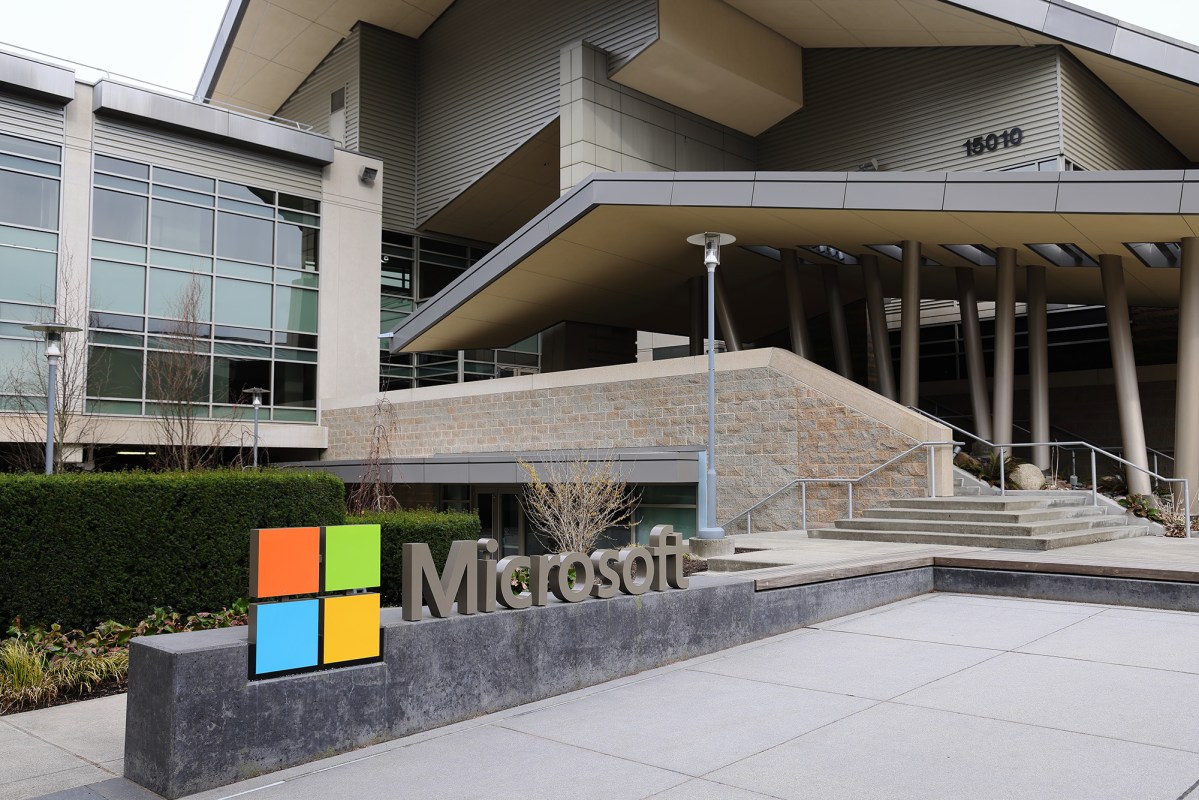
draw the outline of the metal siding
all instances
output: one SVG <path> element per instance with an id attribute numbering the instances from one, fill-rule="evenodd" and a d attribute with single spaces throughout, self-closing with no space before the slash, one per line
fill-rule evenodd
<path id="1" fill-rule="evenodd" d="M 765 170 L 853 171 L 874 157 L 883 170 L 914 171 L 995 170 L 1057 156 L 1060 150 L 1056 48 L 966 47 L 958 48 L 812 49 L 804 50 L 804 108 L 759 137 L 759 168 Z M 1002 131 L 1018 126 L 1024 132 L 1022 145 L 967 157 L 964 144 L 968 138 Z"/>
<path id="2" fill-rule="evenodd" d="M 34 100 L 9 96 L 0 96 L 0 131 L 14 135 L 28 138 L 53 141 L 61 144 L 64 138 L 65 124 L 65 110 L 63 106 L 44 103 Z"/>
<path id="3" fill-rule="evenodd" d="M 361 26 L 356 26 L 353 31 L 334 48 L 276 112 L 276 116 L 312 125 L 314 132 L 329 136 L 330 96 L 338 88 L 346 88 L 346 141 L 341 145 L 348 150 L 359 150 L 360 80 L 360 50 Z"/>
<path id="4" fill-rule="evenodd" d="M 1069 54 L 1062 52 L 1061 59 L 1064 152 L 1067 158 L 1088 170 L 1176 169 L 1186 167 L 1188 162 L 1183 156 L 1082 64 Z"/>
<path id="5" fill-rule="evenodd" d="M 94 128 L 94 150 L 98 153 L 144 162 L 235 182 L 319 197 L 321 193 L 322 171 L 316 167 L 305 167 L 266 155 L 223 147 L 218 144 L 169 132 L 142 128 L 120 121 L 96 117 Z"/>
<path id="6" fill-rule="evenodd" d="M 361 104 L 359 119 L 359 150 L 365 154 L 380 158 L 384 161 L 382 196 L 383 227 L 390 230 L 411 231 L 415 226 L 417 108 L 419 93 L 419 53 L 417 40 L 370 26 L 361 26 L 361 90 L 365 101 Z"/>
<path id="7" fill-rule="evenodd" d="M 639 49 L 657 33 L 656 0 L 457 0 L 422 37 L 420 57 L 421 92 L 419 110 L 417 223 L 423 222 L 558 115 L 560 50 L 573 41 L 583 40 L 618 57 Z"/>

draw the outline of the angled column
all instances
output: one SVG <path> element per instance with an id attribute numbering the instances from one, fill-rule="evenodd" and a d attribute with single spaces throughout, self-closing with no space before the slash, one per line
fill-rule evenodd
<path id="1" fill-rule="evenodd" d="M 801 292 L 799 276 L 799 261 L 797 252 L 793 249 L 781 249 L 780 254 L 788 311 L 790 334 L 793 352 L 805 359 L 811 359 L 813 352 Z"/>
<path id="2" fill-rule="evenodd" d="M 997 251 L 994 366 L 993 441 L 999 444 L 1010 444 L 1013 440 L 1013 401 L 1016 249 L 1001 246 Z"/>
<path id="3" fill-rule="evenodd" d="M 1178 336 L 1174 469 L 1172 477 L 1188 479 L 1193 514 L 1198 506 L 1193 501 L 1199 490 L 1199 238 L 1182 238 Z M 1175 493 L 1181 503 L 1181 484 L 1175 484 Z"/>
<path id="4" fill-rule="evenodd" d="M 919 405 L 919 387 L 920 287 L 920 242 L 905 240 L 902 244 L 901 312 L 901 346 L 900 401 L 903 405 L 915 407 Z"/>
<path id="5" fill-rule="evenodd" d="M 834 352 L 835 370 L 844 377 L 853 379 L 849 339 L 841 293 L 839 267 L 832 265 L 822 265 L 822 274 L 825 290 L 828 315 Z"/>
<path id="6" fill-rule="evenodd" d="M 1027 288 L 1027 304 L 1030 422 L 1031 440 L 1038 442 L 1050 441 L 1049 410 L 1047 310 L 1046 281 L 1046 268 L 1042 266 L 1030 266 L 1026 268 Z M 1045 471 L 1050 467 L 1050 449 L 1048 445 L 1031 447 L 1032 464 Z"/>
<path id="7" fill-rule="evenodd" d="M 732 320 L 731 310 L 726 287 L 722 272 L 718 271 L 716 275 L 715 311 L 727 352 L 736 352 L 742 349 L 740 340 Z"/>
<path id="8" fill-rule="evenodd" d="M 971 402 L 976 434 L 984 439 L 992 440 L 990 401 L 987 390 L 987 381 L 979 321 L 974 271 L 970 268 L 956 268 L 955 273 L 957 285 Z"/>
<path id="9" fill-rule="evenodd" d="M 700 275 L 688 279 L 687 285 L 690 301 L 689 352 L 690 356 L 705 355 L 705 316 L 706 310 L 704 276 Z"/>
<path id="10" fill-rule="evenodd" d="M 1120 255 L 1102 254 L 1099 259 L 1108 319 L 1109 336 L 1119 418 L 1125 459 L 1143 468 L 1147 468 L 1148 462 L 1141 405 L 1139 395 L 1122 259 Z M 1150 480 L 1147 474 L 1139 470 L 1126 468 L 1127 487 L 1130 494 L 1151 494 Z"/>
<path id="11" fill-rule="evenodd" d="M 877 256 L 873 254 L 864 254 L 859 257 L 862 270 L 867 306 L 871 340 L 875 358 L 879 393 L 891 400 L 896 400 L 896 391 L 891 348 L 884 304 L 884 300 Z"/>

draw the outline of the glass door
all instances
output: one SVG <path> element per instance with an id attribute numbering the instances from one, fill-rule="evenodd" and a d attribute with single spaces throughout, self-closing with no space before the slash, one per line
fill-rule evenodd
<path id="1" fill-rule="evenodd" d="M 525 517 L 521 503 L 521 490 L 513 488 L 501 487 L 475 491 L 474 504 L 480 519 L 482 536 L 496 539 L 501 545 L 496 557 L 525 554 Z"/>

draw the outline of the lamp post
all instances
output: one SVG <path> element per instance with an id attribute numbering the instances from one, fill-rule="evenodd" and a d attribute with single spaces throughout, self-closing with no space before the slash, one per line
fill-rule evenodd
<path id="1" fill-rule="evenodd" d="M 59 323 L 47 323 L 21 326 L 25 329 L 43 334 L 45 345 L 45 352 L 48 364 L 47 405 L 47 429 L 45 447 L 45 474 L 52 474 L 54 467 L 54 437 L 58 364 L 62 353 L 61 346 L 62 334 L 69 332 L 80 332 L 81 328 Z"/>
<path id="2" fill-rule="evenodd" d="M 243 392 L 252 396 L 252 404 L 254 412 L 253 446 L 252 467 L 258 468 L 259 428 L 259 416 L 262 403 L 262 396 L 270 391 L 263 388 L 255 387 L 246 389 Z"/>
<path id="3" fill-rule="evenodd" d="M 715 438 L 715 271 L 720 262 L 720 247 L 731 243 L 737 241 L 733 235 L 713 232 L 704 232 L 687 237 L 687 242 L 704 248 L 704 264 L 707 271 L 707 305 L 708 395 L 708 424 L 706 490 L 706 505 L 704 523 L 696 535 L 702 539 L 723 539 L 724 530 L 719 527 L 716 514 L 716 477 L 714 456 Z"/>

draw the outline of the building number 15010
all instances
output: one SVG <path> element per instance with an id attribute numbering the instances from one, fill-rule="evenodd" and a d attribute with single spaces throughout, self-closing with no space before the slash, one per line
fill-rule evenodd
<path id="1" fill-rule="evenodd" d="M 1000 133 L 991 133 L 984 136 L 977 136 L 965 141 L 964 145 L 967 156 L 973 156 L 1003 148 L 1019 146 L 1023 140 L 1023 133 L 1020 127 L 1013 127 Z"/>

